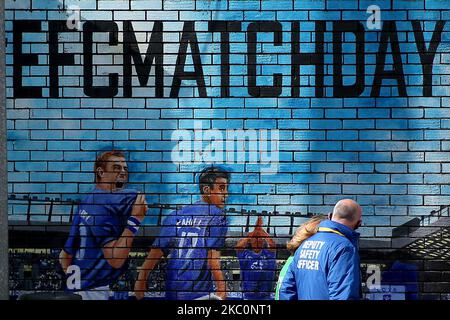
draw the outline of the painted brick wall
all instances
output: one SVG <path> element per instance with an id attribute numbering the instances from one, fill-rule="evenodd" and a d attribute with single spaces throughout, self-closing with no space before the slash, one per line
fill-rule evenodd
<path id="1" fill-rule="evenodd" d="M 179 129 L 192 131 L 200 119 L 203 129 L 278 129 L 280 135 L 278 172 L 274 175 L 263 175 L 258 164 L 225 164 L 233 171 L 230 205 L 236 209 L 310 213 L 328 213 L 339 198 L 353 198 L 363 206 L 365 220 L 361 232 L 364 239 L 391 240 L 392 230 L 416 217 L 425 216 L 450 204 L 450 145 L 449 141 L 450 73 L 450 2 L 445 0 L 387 1 L 254 0 L 218 1 L 196 0 L 104 1 L 6 0 L 7 62 L 7 92 L 9 193 L 76 199 L 91 189 L 93 160 L 98 151 L 116 148 L 127 151 L 132 183 L 146 193 L 148 202 L 173 205 L 190 203 L 198 199 L 195 174 L 204 164 L 173 164 L 170 154 L 176 143 L 170 139 L 173 131 Z M 83 90 L 84 80 L 83 32 L 62 32 L 58 36 L 58 53 L 73 53 L 74 65 L 58 67 L 58 98 L 51 94 L 49 28 L 50 21 L 67 19 L 70 4 L 80 7 L 81 29 L 87 21 L 104 20 L 116 23 L 119 32 L 117 44 L 110 45 L 107 33 L 94 34 L 93 63 L 94 86 L 108 86 L 108 73 L 118 73 L 118 90 L 114 97 L 99 98 L 87 96 Z M 359 20 L 363 27 L 364 64 L 363 89 L 356 97 L 339 97 L 333 86 L 333 32 L 334 22 Z M 154 68 L 146 85 L 140 85 L 134 66 L 131 97 L 126 97 L 123 87 L 123 29 L 125 21 L 131 21 L 141 54 L 145 54 L 156 21 L 163 21 L 163 97 L 156 97 Z M 183 80 L 177 96 L 171 97 L 176 61 L 183 29 L 190 20 L 194 22 L 205 85 L 205 94 L 201 93 L 195 80 Z M 382 30 L 369 30 L 366 23 L 368 6 L 376 4 L 381 8 L 382 25 L 394 24 L 400 51 L 388 45 L 384 70 L 393 70 L 394 56 L 400 57 L 406 92 L 402 93 L 398 79 L 383 79 L 376 94 L 375 76 L 383 34 Z M 316 21 L 325 21 L 323 86 L 317 86 L 316 67 L 301 66 L 298 97 L 292 93 L 292 21 L 299 24 L 300 53 L 316 51 Z M 281 73 L 282 87 L 279 96 L 253 97 L 249 92 L 248 66 L 249 24 L 262 20 L 261 26 L 276 20 L 282 28 L 280 44 L 275 46 L 273 32 L 257 33 L 256 86 L 273 86 L 273 73 Z M 17 98 L 14 82 L 14 22 L 38 20 L 43 32 L 24 33 L 20 52 L 37 56 L 37 65 L 22 67 L 22 86 L 40 87 L 42 98 Z M 239 30 L 230 33 L 229 78 L 229 97 L 224 97 L 221 91 L 222 71 L 220 32 L 208 32 L 208 22 L 214 20 L 237 21 L 241 23 Z M 356 81 L 355 34 L 346 33 L 342 47 L 343 57 L 341 61 L 344 84 L 351 85 Z M 424 34 L 425 48 L 429 46 L 440 20 L 444 23 L 431 68 L 424 70 L 416 42 L 416 34 Z M 10 206 L 10 219 L 21 219 L 25 209 L 20 206 Z M 429 96 L 424 95 L 424 78 L 432 71 L 432 90 Z M 186 71 L 194 71 L 191 49 L 187 49 Z M 245 224 L 245 217 L 232 217 L 234 226 Z M 419 21 L 420 32 L 415 34 L 412 21 Z M 286 234 L 289 230 L 282 224 L 276 234 Z M 323 97 L 317 96 L 317 88 L 323 92 Z"/>

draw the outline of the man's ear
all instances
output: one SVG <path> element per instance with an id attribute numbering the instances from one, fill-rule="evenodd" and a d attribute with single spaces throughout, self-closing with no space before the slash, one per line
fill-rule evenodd
<path id="1" fill-rule="evenodd" d="M 210 186 L 206 185 L 204 185 L 202 190 L 203 192 L 201 193 L 206 194 L 208 194 L 209 196 L 210 192 Z"/>
<path id="2" fill-rule="evenodd" d="M 96 174 L 97 178 L 101 178 L 103 176 L 104 172 L 103 168 L 99 167 L 98 167 L 96 171 Z"/>

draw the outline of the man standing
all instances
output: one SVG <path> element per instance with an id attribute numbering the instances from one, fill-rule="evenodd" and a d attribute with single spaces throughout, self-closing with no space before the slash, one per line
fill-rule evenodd
<path id="1" fill-rule="evenodd" d="M 250 232 L 246 237 L 238 241 L 235 248 L 240 265 L 241 279 L 243 295 L 244 300 L 266 300 L 270 299 L 276 272 L 276 244 L 262 226 L 263 222 L 261 217 L 258 217 L 254 231 Z"/>
<path id="2" fill-rule="evenodd" d="M 132 189 L 123 189 L 128 180 L 128 169 L 123 152 L 118 151 L 103 152 L 96 160 L 94 168 L 96 186 L 92 192 L 85 197 L 79 206 L 73 222 L 69 237 L 60 254 L 60 262 L 63 269 L 68 275 L 67 282 L 67 289 L 81 295 L 84 300 L 108 300 L 110 292 L 109 285 L 120 277 L 127 269 L 127 259 L 132 246 L 133 240 L 146 213 L 147 207 L 145 196 Z"/>
<path id="3" fill-rule="evenodd" d="M 214 289 L 213 282 L 216 287 L 215 294 L 222 299 L 226 299 L 226 285 L 220 262 L 220 250 L 224 247 L 227 230 L 227 221 L 223 210 L 228 196 L 228 186 L 230 179 L 229 173 L 216 167 L 207 167 L 200 174 L 199 181 L 201 200 L 191 205 L 185 206 L 181 209 L 173 212 L 164 219 L 161 230 L 140 270 L 134 289 L 137 299 L 142 299 L 147 288 L 147 280 L 150 273 L 164 255 L 168 258 L 166 281 L 166 298 L 173 300 L 179 299 L 186 300 L 201 299 L 212 296 Z"/>
<path id="4" fill-rule="evenodd" d="M 325 220 L 319 224 L 318 232 L 302 243 L 295 253 L 294 258 L 287 271 L 283 281 L 289 289 L 280 294 L 280 300 L 352 300 L 361 298 L 361 286 L 360 263 L 358 251 L 358 245 L 359 233 L 354 231 L 361 225 L 362 209 L 355 201 L 348 199 L 342 199 L 335 206 L 329 220 Z"/>

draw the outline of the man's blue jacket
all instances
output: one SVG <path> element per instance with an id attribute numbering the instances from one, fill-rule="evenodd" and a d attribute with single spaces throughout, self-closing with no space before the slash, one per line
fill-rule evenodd
<path id="1" fill-rule="evenodd" d="M 280 300 L 352 300 L 361 298 L 361 286 L 360 263 L 358 248 L 359 233 L 342 224 L 329 220 L 320 222 L 318 233 L 303 242 L 296 251 L 293 259 L 288 268 L 287 272 L 282 281 L 280 289 Z"/>

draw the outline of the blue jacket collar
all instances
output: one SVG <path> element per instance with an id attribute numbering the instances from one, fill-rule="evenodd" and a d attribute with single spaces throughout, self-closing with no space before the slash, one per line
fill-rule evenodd
<path id="1" fill-rule="evenodd" d="M 322 227 L 329 228 L 337 231 L 341 233 L 347 238 L 351 241 L 352 244 L 356 247 L 358 246 L 358 242 L 360 235 L 359 233 L 340 223 L 334 221 L 328 220 L 324 220 L 319 224 L 319 228 Z"/>

